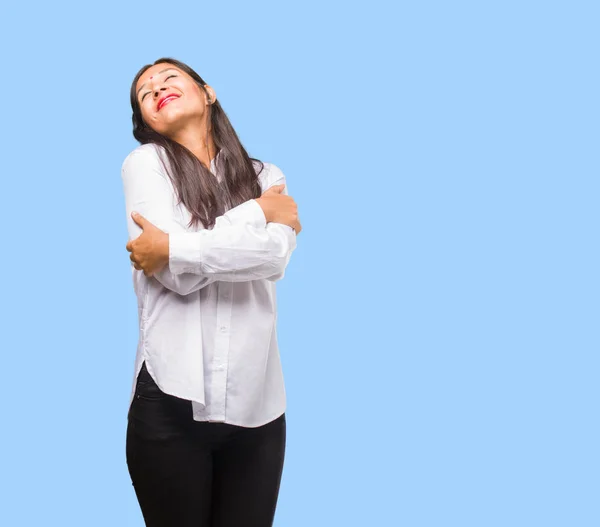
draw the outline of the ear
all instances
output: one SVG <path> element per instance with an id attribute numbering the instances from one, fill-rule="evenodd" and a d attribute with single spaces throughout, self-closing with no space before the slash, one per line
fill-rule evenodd
<path id="1" fill-rule="evenodd" d="M 208 104 L 213 104 L 217 99 L 216 93 L 213 88 L 208 85 L 205 85 L 205 88 L 208 93 L 210 97 L 210 103 Z"/>

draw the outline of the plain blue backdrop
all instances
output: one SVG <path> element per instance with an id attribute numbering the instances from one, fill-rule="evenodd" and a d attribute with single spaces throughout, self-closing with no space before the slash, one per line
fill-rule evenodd
<path id="1" fill-rule="evenodd" d="M 4 526 L 143 527 L 143 522 L 124 459 L 126 419 L 138 333 L 136 301 L 132 287 L 120 167 L 125 157 L 137 144 L 131 134 L 130 83 L 141 66 L 168 55 L 190 64 L 213 87 L 249 154 L 282 168 L 304 225 L 284 279 L 278 283 L 279 337 L 288 397 L 288 440 L 276 527 L 387 526 L 426 527 L 597 527 L 600 523 L 598 394 L 599 353 L 598 148 L 599 142 L 598 3 L 576 1 L 305 2 L 200 2 L 8 3 L 0 17 L 2 172 L 2 292 L 0 524 Z"/>

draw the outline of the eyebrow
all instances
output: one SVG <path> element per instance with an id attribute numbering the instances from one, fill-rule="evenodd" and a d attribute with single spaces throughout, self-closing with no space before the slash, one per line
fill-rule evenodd
<path id="1" fill-rule="evenodd" d="M 169 67 L 169 68 L 164 69 L 157 73 L 159 74 L 156 75 L 159 75 L 167 71 L 171 70 L 178 71 L 173 68 Z M 136 96 L 139 96 L 139 94 L 142 89 L 146 84 L 147 83 L 145 83 L 141 85 L 136 94 Z"/>

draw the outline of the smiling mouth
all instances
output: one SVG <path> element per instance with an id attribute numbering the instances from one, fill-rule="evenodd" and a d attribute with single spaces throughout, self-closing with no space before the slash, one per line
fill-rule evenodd
<path id="1" fill-rule="evenodd" d="M 164 106 L 173 100 L 179 98 L 179 96 L 173 95 L 166 98 L 162 101 L 160 103 L 158 107 L 158 111 L 159 110 Z"/>

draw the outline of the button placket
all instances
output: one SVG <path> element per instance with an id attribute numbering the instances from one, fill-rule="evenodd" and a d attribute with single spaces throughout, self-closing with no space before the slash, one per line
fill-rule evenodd
<path id="1" fill-rule="evenodd" d="M 217 310 L 217 326 L 218 330 L 215 336 L 215 349 L 213 365 L 212 386 L 212 408 L 213 410 L 211 418 L 225 420 L 227 373 L 227 365 L 229 352 L 230 332 L 231 315 L 232 311 L 231 298 L 232 283 L 226 282 L 218 282 L 217 295 L 218 293 Z"/>

